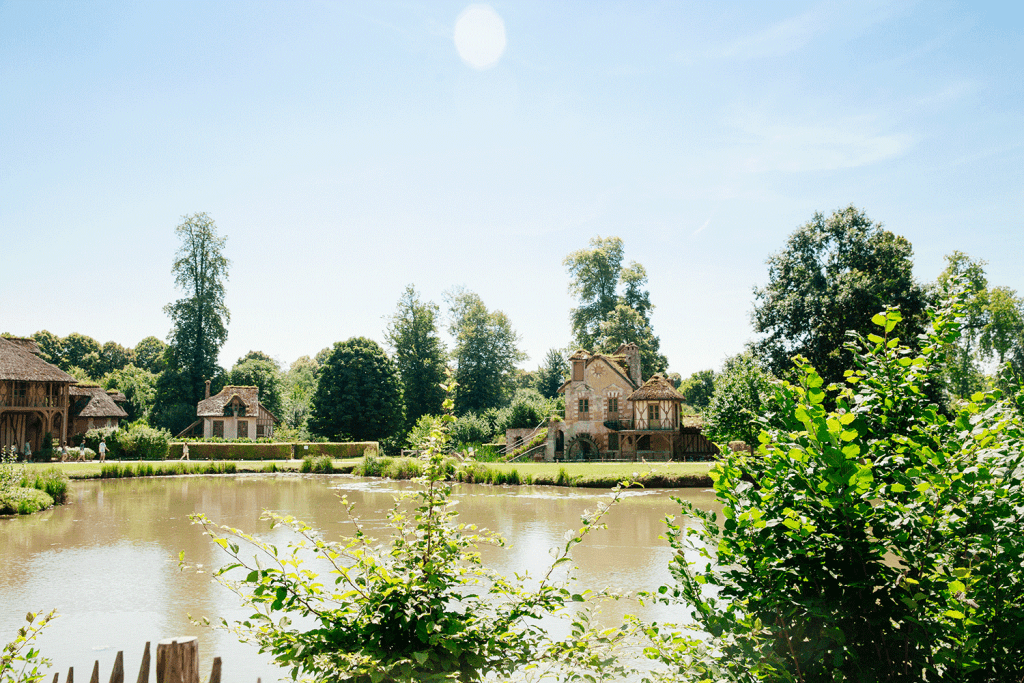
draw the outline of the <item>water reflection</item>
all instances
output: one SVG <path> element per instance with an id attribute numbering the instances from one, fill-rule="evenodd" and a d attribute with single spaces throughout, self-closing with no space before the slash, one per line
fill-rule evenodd
<path id="1" fill-rule="evenodd" d="M 356 503 L 356 513 L 369 535 L 383 535 L 385 516 L 398 492 L 411 489 L 412 484 L 341 476 L 249 475 L 74 482 L 71 504 L 30 517 L 0 518 L 0 643 L 12 638 L 26 611 L 56 608 L 62 616 L 41 636 L 41 647 L 61 672 L 74 665 L 79 677 L 87 676 L 94 660 L 100 659 L 101 675 L 107 677 L 118 649 L 125 649 L 127 677 L 134 677 L 146 641 L 187 634 L 199 635 L 203 677 L 207 675 L 213 654 L 223 657 L 225 680 L 277 680 L 281 674 L 254 648 L 240 644 L 230 635 L 193 626 L 186 615 L 236 619 L 248 616 L 231 593 L 212 582 L 208 575 L 178 572 L 178 555 L 183 550 L 189 563 L 215 567 L 226 558 L 186 517 L 199 510 L 217 522 L 259 534 L 272 543 L 287 544 L 288 532 L 257 521 L 262 510 L 269 509 L 305 520 L 334 539 L 352 531 L 336 496 L 343 494 Z M 564 531 L 578 527 L 581 513 L 610 498 L 609 491 L 532 487 L 496 487 L 466 484 L 457 488 L 462 520 L 499 532 L 512 547 L 481 549 L 485 562 L 503 573 L 543 574 L 550 562 L 549 549 L 564 543 Z M 670 496 L 682 494 L 702 507 L 712 506 L 714 497 L 707 491 L 630 491 L 606 518 L 609 529 L 598 531 L 575 552 L 580 587 L 608 587 L 625 592 L 653 588 L 667 581 L 671 551 L 661 539 L 665 515 L 679 512 Z M 636 607 L 620 602 L 605 609 L 605 619 L 611 623 Z M 647 611 L 644 616 L 661 621 L 674 615 Z"/>

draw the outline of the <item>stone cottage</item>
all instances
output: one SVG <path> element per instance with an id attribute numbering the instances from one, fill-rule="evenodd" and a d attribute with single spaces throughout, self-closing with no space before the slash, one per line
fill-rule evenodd
<path id="1" fill-rule="evenodd" d="M 681 408 L 684 398 L 667 379 L 659 374 L 642 383 L 640 353 L 636 344 L 623 344 L 612 354 L 590 353 L 582 349 L 570 356 L 571 376 L 558 390 L 565 395 L 565 421 L 550 424 L 545 460 L 665 460 L 708 457 L 718 453 L 717 449 L 700 434 L 699 421 L 682 417 Z"/>
<path id="2" fill-rule="evenodd" d="M 267 437 L 272 437 L 277 418 L 266 409 L 259 401 L 259 389 L 255 386 L 226 386 L 217 394 L 210 396 L 210 381 L 206 380 L 206 398 L 198 403 L 197 414 L 202 423 L 204 438 L 218 437 L 230 440 L 241 438 L 253 439 Z"/>

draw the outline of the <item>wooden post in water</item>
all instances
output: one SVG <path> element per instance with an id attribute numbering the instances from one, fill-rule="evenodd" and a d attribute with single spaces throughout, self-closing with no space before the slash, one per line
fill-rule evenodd
<path id="1" fill-rule="evenodd" d="M 173 639 L 167 639 L 158 642 L 156 656 L 156 675 L 157 683 L 199 683 L 198 664 L 198 641 L 196 637 L 181 637 Z"/>
<path id="2" fill-rule="evenodd" d="M 99 683 L 99 665 L 98 660 L 95 660 L 94 666 L 91 678 L 89 683 Z"/>

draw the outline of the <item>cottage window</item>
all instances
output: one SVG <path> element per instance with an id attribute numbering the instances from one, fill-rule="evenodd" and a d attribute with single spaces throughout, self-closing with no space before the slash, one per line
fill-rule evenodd
<path id="1" fill-rule="evenodd" d="M 578 410 L 581 414 L 585 413 L 589 413 L 589 399 L 585 398 L 578 399 Z"/>
<path id="2" fill-rule="evenodd" d="M 237 438 L 249 438 L 249 430 L 248 421 L 244 420 L 240 420 L 237 424 Z"/>
<path id="3" fill-rule="evenodd" d="M 224 437 L 224 420 L 213 420 L 212 429 L 212 436 L 222 438 Z"/>
<path id="4" fill-rule="evenodd" d="M 618 407 L 618 398 L 608 398 L 608 413 L 618 413 L 619 408 Z"/>
<path id="5" fill-rule="evenodd" d="M 581 359 L 577 361 L 573 361 L 573 381 L 584 381 L 584 363 Z"/>
<path id="6" fill-rule="evenodd" d="M 256 437 L 261 438 L 266 436 L 266 425 L 257 423 L 256 430 Z"/>
<path id="7" fill-rule="evenodd" d="M 659 406 L 656 404 L 652 404 L 648 406 L 648 418 L 651 423 L 653 423 L 660 420 L 659 410 Z"/>
<path id="8" fill-rule="evenodd" d="M 18 398 L 24 398 L 27 396 L 28 384 L 27 382 L 14 382 L 14 396 Z"/>
<path id="9" fill-rule="evenodd" d="M 608 451 L 619 451 L 619 435 L 616 433 L 608 433 Z"/>

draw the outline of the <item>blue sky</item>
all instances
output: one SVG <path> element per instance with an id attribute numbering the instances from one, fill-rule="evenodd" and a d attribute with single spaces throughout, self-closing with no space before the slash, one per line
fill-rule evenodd
<path id="1" fill-rule="evenodd" d="M 495 65 L 479 69 L 461 59 L 452 35 L 466 2 L 43 2 L 0 2 L 0 228 L 4 237 L 0 328 L 16 334 L 77 332 L 127 345 L 170 330 L 163 306 L 177 298 L 170 271 L 180 216 L 206 210 L 228 238 L 230 328 L 221 359 L 226 367 L 251 348 L 288 362 L 355 335 L 381 340 L 385 322 L 408 283 L 437 303 L 452 286 L 464 286 L 510 316 L 534 369 L 549 349 L 569 342 L 567 276 L 561 260 L 596 235 L 622 237 L 627 257 L 648 269 L 655 330 L 673 370 L 685 374 L 718 365 L 751 338 L 752 287 L 766 283 L 765 259 L 812 215 L 853 204 L 914 244 L 916 277 L 931 282 L 955 248 L 987 261 L 990 282 L 1024 291 L 1024 133 L 1024 6 L 1018 3 L 943 2 L 491 3 L 504 24 L 506 47 Z"/>

